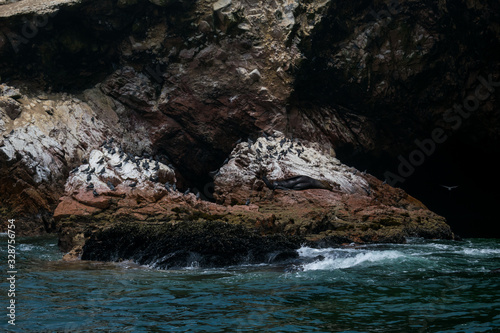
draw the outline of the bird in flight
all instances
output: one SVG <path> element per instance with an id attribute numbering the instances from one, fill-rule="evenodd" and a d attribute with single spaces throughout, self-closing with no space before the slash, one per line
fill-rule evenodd
<path id="1" fill-rule="evenodd" d="M 450 191 L 453 189 L 457 188 L 459 186 L 450 186 L 440 185 L 443 187 L 449 190 Z"/>

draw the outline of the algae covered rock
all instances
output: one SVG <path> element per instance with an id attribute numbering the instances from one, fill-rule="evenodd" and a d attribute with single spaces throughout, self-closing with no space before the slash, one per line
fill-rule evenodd
<path id="1" fill-rule="evenodd" d="M 119 224 L 108 229 L 93 234 L 83 248 L 82 259 L 87 260 L 113 261 L 128 260 L 162 269 L 193 266 L 208 267 L 216 267 L 248 263 L 276 262 L 297 257 L 296 249 L 300 248 L 300 239 L 280 235 L 262 236 L 242 226 L 229 224 L 219 221 L 207 221 L 205 222 L 192 222 L 149 224 L 129 223 Z"/>

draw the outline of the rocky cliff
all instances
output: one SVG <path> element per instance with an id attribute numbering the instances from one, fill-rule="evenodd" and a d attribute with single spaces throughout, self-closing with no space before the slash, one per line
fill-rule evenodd
<path id="1" fill-rule="evenodd" d="M 404 192 L 342 163 L 357 165 L 384 180 L 390 170 L 394 176 L 388 182 L 398 187 L 412 182 L 398 173 L 398 155 L 415 150 L 415 138 L 426 139 L 438 125 L 449 135 L 459 133 L 438 148 L 451 151 L 467 138 L 467 147 L 495 138 L 495 130 L 474 131 L 478 128 L 495 128 L 499 114 L 494 112 L 497 95 L 498 8 L 491 2 L 406 1 L 371 4 L 333 1 L 266 1 L 257 3 L 232 0 L 208 1 L 98 1 L 82 0 L 50 1 L 23 0 L 0 5 L 1 118 L 0 169 L 2 211 L 20 221 L 20 229 L 27 233 L 59 230 L 62 224 L 91 216 L 95 222 L 137 213 L 136 220 L 184 218 L 193 214 L 235 214 L 233 210 L 259 215 L 248 219 L 286 223 L 274 211 L 296 206 L 293 219 L 304 236 L 318 232 L 305 232 L 310 210 L 322 207 L 315 217 L 326 221 L 320 232 L 334 231 L 333 220 L 370 222 L 373 216 L 397 217 L 399 228 L 427 216 L 441 226 L 428 233 L 428 237 L 451 236 L 444 226 L 444 220 Z M 144 158 L 151 169 L 158 163 L 174 173 L 157 184 L 148 177 L 110 169 L 120 163 L 115 154 L 102 149 L 102 142 L 111 138 L 133 159 Z M 302 174 L 330 182 L 339 191 L 311 190 L 275 193 L 271 200 L 256 173 L 266 171 L 272 180 Z M 445 112 L 474 92 L 483 77 L 490 84 L 480 90 L 481 104 L 474 118 L 458 126 L 456 115 Z M 99 152 L 110 167 L 108 178 L 90 175 L 99 197 L 87 190 L 87 178 Z M 175 183 L 182 192 L 190 188 L 201 197 L 168 194 L 163 182 Z M 360 230 L 377 235 L 376 221 L 342 238 L 359 239 Z M 145 189 L 128 187 L 133 182 L 152 182 Z M 482 149 L 494 153 L 498 146 L 491 142 Z M 76 168 L 89 171 L 80 175 L 69 173 Z M 275 133 L 280 139 L 274 143 L 266 141 Z M 409 182 L 392 182 L 400 176 Z M 117 189 L 109 192 L 108 181 Z"/>

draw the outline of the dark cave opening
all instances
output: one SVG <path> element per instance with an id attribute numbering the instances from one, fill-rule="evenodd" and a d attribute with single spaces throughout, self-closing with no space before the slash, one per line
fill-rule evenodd
<path id="1" fill-rule="evenodd" d="M 498 214 L 496 208 L 498 197 L 496 191 L 500 184 L 500 176 L 493 156 L 498 154 L 498 149 L 486 141 L 478 143 L 471 143 L 466 136 L 457 136 L 441 147 L 436 153 L 429 157 L 401 187 L 412 195 L 418 198 L 432 210 L 445 217 L 456 233 L 463 237 L 491 237 L 496 238 L 500 237 L 500 228 L 496 227 L 498 220 Z M 459 187 L 450 190 L 446 189 L 442 185 Z"/>
<path id="2" fill-rule="evenodd" d="M 434 153 L 426 157 L 424 162 L 415 168 L 414 172 L 402 182 L 398 182 L 395 186 L 399 187 L 422 202 L 431 210 L 445 217 L 455 233 L 462 237 L 500 238 L 500 228 L 496 227 L 498 216 L 496 209 L 498 198 L 497 190 L 500 186 L 500 175 L 493 156 L 500 154 L 498 145 L 493 144 L 488 138 L 484 138 L 480 141 L 472 140 L 469 134 L 465 132 L 451 136 L 449 140 L 437 147 Z M 394 154 L 384 154 L 384 156 L 374 156 L 368 152 L 364 154 L 359 153 L 353 154 L 352 146 L 337 151 L 340 160 L 361 170 L 365 170 L 380 179 L 384 179 L 388 171 L 398 174 L 397 169 L 401 162 Z M 443 186 L 459 186 L 450 190 Z M 410 153 L 401 153 L 400 155 L 407 158 Z"/>
<path id="3" fill-rule="evenodd" d="M 500 177 L 493 159 L 500 151 L 498 89 L 480 104 L 475 116 L 471 117 L 454 133 L 449 132 L 449 123 L 443 125 L 443 113 L 455 103 L 461 102 L 473 95 L 480 76 L 495 75 L 494 82 L 498 82 L 498 52 L 500 45 L 491 28 L 491 22 L 498 18 L 494 11 L 473 22 L 476 12 L 460 3 L 448 3 L 449 14 L 439 22 L 431 22 L 427 15 L 437 8 L 422 11 L 409 5 L 392 18 L 379 33 L 368 36 L 365 47 L 351 48 L 353 39 L 372 19 L 370 3 L 345 4 L 335 1 L 330 4 L 329 13 L 313 31 L 310 44 L 302 44 L 301 48 L 307 58 L 298 70 L 291 99 L 306 116 L 311 115 L 320 130 L 328 134 L 329 128 L 320 123 L 322 109 L 334 113 L 342 112 L 346 119 L 353 119 L 351 127 L 357 135 L 352 138 L 337 136 L 326 137 L 335 148 L 336 153 L 341 162 L 368 172 L 383 180 L 387 171 L 396 172 L 400 162 L 398 156 L 407 157 L 416 148 L 414 140 L 426 138 L 437 125 L 446 128 L 450 138 L 437 146 L 435 151 L 403 181 L 395 185 L 421 201 L 431 210 L 445 217 L 453 230 L 462 237 L 500 237 L 500 228 L 496 227 L 497 219 L 495 190 L 500 184 Z M 381 46 L 400 31 L 422 24 L 429 33 L 445 37 L 431 47 L 428 54 L 413 59 L 414 63 L 422 65 L 413 76 L 402 77 L 398 74 L 413 65 L 395 60 L 372 68 Z M 396 50 L 418 50 L 420 46 L 410 38 Z M 382 82 L 387 83 L 388 90 L 380 95 L 373 87 Z M 357 55 L 360 49 L 371 59 L 363 66 Z M 449 191 L 441 185 L 459 186 Z M 345 62 L 335 67 L 337 57 Z M 342 58 L 343 51 L 350 56 Z M 385 8 L 375 7 L 375 11 Z"/>

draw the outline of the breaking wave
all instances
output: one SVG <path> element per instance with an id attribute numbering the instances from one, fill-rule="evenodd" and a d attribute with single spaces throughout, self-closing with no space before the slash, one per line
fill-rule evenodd
<path id="1" fill-rule="evenodd" d="M 306 259 L 313 259 L 314 261 L 301 265 L 304 271 L 321 270 L 330 270 L 343 269 L 358 266 L 362 266 L 385 263 L 388 262 L 405 257 L 404 253 L 393 250 L 383 251 L 371 250 L 367 251 L 363 250 L 345 249 L 317 249 L 306 247 L 302 247 L 298 251 L 301 258 Z"/>

